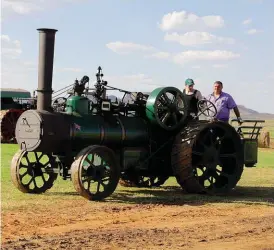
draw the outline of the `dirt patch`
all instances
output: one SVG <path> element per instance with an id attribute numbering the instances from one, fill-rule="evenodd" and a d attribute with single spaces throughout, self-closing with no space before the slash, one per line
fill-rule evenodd
<path id="1" fill-rule="evenodd" d="M 72 201 L 64 202 L 47 208 L 36 206 L 29 209 L 3 213 L 2 222 L 2 249 L 133 249 L 270 249 L 274 249 L 274 210 L 273 206 L 260 205 L 230 204 L 223 203 L 199 205 L 195 204 L 191 205 L 139 204 L 117 204 L 113 202 L 99 203 L 88 202 L 84 199 L 79 202 Z"/>

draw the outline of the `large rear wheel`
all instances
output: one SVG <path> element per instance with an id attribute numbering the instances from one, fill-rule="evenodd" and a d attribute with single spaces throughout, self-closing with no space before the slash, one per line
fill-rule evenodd
<path id="1" fill-rule="evenodd" d="M 20 116 L 24 111 L 24 110 L 15 109 L 12 109 L 8 110 L 2 110 L 0 111 L 1 131 L 1 142 L 4 143 L 16 143 L 15 132 L 16 125 L 17 121 Z"/>
<path id="2" fill-rule="evenodd" d="M 243 170 L 243 150 L 240 138 L 235 129 L 228 124 L 221 122 L 213 122 L 197 121 L 184 128 L 176 137 L 172 151 L 172 166 L 178 182 L 187 192 L 194 193 L 225 194 L 235 187 L 241 177 Z"/>

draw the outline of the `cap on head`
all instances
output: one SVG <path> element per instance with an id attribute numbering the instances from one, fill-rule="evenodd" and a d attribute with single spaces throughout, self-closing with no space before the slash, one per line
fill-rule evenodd
<path id="1" fill-rule="evenodd" d="M 185 85 L 191 86 L 192 85 L 194 85 L 194 83 L 193 79 L 188 78 L 187 80 L 186 78 Z"/>

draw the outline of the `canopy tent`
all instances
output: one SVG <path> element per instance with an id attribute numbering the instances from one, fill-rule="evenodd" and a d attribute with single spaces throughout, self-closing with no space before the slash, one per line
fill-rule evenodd
<path id="1" fill-rule="evenodd" d="M 5 98 L 9 97 L 14 98 L 31 98 L 31 93 L 29 91 L 22 89 L 5 88 L 1 88 L 0 91 L 1 98 Z"/>

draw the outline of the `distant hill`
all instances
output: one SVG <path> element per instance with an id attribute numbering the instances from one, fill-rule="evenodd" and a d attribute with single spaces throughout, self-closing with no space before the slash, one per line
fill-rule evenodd
<path id="1" fill-rule="evenodd" d="M 242 105 L 238 105 L 239 110 L 242 118 L 245 119 L 249 119 L 247 118 L 254 119 L 263 119 L 267 120 L 270 119 L 274 119 L 274 114 L 268 113 L 261 113 L 252 109 L 246 108 L 246 107 Z M 235 117 L 235 115 L 233 111 L 231 111 L 231 117 Z"/>

